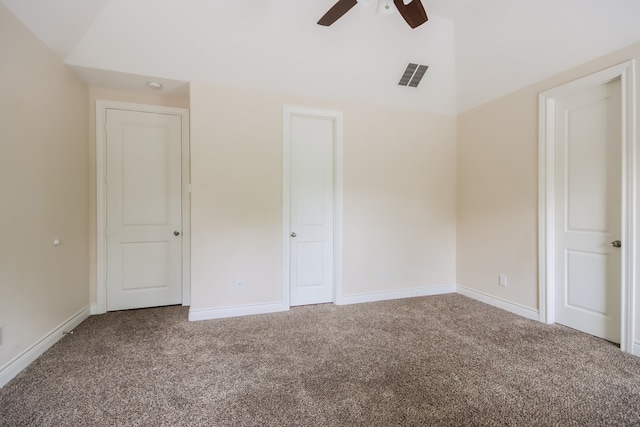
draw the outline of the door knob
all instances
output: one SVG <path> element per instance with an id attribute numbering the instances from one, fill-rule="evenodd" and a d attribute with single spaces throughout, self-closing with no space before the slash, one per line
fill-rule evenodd
<path id="1" fill-rule="evenodd" d="M 611 242 L 611 246 L 618 248 L 622 247 L 621 246 L 621 241 L 619 240 L 615 240 Z"/>
<path id="2" fill-rule="evenodd" d="M 179 236 L 180 234 L 180 232 L 179 231 L 175 231 L 172 233 L 176 236 Z"/>
<path id="3" fill-rule="evenodd" d="M 291 237 L 295 237 L 298 235 L 294 232 L 291 232 L 290 235 Z"/>

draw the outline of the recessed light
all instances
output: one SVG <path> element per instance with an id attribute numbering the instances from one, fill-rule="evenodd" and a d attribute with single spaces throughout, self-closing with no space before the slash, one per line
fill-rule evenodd
<path id="1" fill-rule="evenodd" d="M 153 89 L 159 90 L 163 88 L 162 84 L 160 82 L 154 81 L 149 81 L 147 84 L 147 86 Z"/>

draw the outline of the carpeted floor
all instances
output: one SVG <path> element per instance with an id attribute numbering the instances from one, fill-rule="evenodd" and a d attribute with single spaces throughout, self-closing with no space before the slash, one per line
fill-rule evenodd
<path id="1" fill-rule="evenodd" d="M 0 426 L 123 426 L 127 425 L 170 426 L 420 426 L 561 426 L 640 425 L 640 358 L 622 353 L 615 345 L 561 326 L 549 326 L 511 314 L 455 294 L 345 306 L 323 305 L 292 308 L 290 312 L 199 322 L 187 322 L 187 307 L 168 307 L 112 313 L 91 317 L 0 390 Z"/>

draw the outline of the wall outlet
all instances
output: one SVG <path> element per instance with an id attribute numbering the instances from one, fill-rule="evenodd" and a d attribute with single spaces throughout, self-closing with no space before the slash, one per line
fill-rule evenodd
<path id="1" fill-rule="evenodd" d="M 244 288 L 244 284 L 242 280 L 238 280 L 236 283 L 236 290 L 238 291 L 242 291 Z"/>
<path id="2" fill-rule="evenodd" d="M 388 279 L 388 271 L 386 270 L 381 270 L 380 275 L 381 279 L 384 281 Z"/>
<path id="3" fill-rule="evenodd" d="M 500 274 L 502 275 L 499 275 L 499 285 L 505 287 L 507 286 L 507 277 L 508 276 Z"/>

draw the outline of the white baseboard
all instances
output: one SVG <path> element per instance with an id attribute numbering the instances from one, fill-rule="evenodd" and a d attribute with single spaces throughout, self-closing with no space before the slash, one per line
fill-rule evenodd
<path id="1" fill-rule="evenodd" d="M 639 356 L 640 358 L 640 342 L 636 341 L 635 340 L 632 346 L 632 350 L 631 353 L 636 356 Z"/>
<path id="2" fill-rule="evenodd" d="M 233 317 L 251 315 L 272 313 L 277 312 L 288 311 L 289 307 L 282 303 L 273 303 L 271 304 L 265 304 L 242 306 L 228 307 L 213 309 L 202 309 L 198 310 L 190 309 L 188 317 L 189 321 L 194 321 L 216 319 Z"/>
<path id="3" fill-rule="evenodd" d="M 105 314 L 101 312 L 100 312 L 97 307 L 97 304 L 91 304 L 90 307 L 90 314 L 92 315 Z"/>
<path id="4" fill-rule="evenodd" d="M 5 365 L 0 370 L 0 388 L 4 387 L 7 383 L 58 341 L 64 336 L 64 332 L 71 331 L 90 316 L 90 307 L 86 307 L 68 319 L 59 326 Z"/>
<path id="5" fill-rule="evenodd" d="M 533 320 L 539 321 L 539 311 L 514 303 L 474 290 L 458 285 L 457 288 L 457 293 L 504 310 L 527 318 Z"/>
<path id="6" fill-rule="evenodd" d="M 344 305 L 398 299 L 436 295 L 456 292 L 456 285 L 442 285 L 440 286 L 431 286 L 393 291 L 378 292 L 374 293 L 351 295 L 344 296 L 335 304 L 340 305 Z"/>

